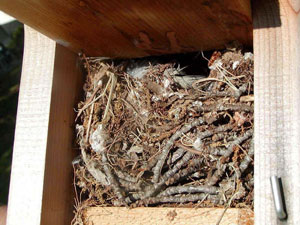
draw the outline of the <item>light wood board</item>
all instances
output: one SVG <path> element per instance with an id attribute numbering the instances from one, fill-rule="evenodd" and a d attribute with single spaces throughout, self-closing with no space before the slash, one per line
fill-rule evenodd
<path id="1" fill-rule="evenodd" d="M 142 56 L 223 48 L 229 42 L 237 40 L 246 45 L 252 45 L 252 26 L 250 0 L 195 0 L 191 1 L 179 0 L 146 0 L 142 1 L 132 0 L 123 1 L 111 0 L 37 0 L 0 0 L 0 9 L 13 16 L 22 22 L 32 27 L 63 45 L 77 52 L 84 50 L 87 55 L 109 57 L 142 57 Z"/>
<path id="2" fill-rule="evenodd" d="M 254 83 L 255 91 L 255 114 L 254 118 L 255 122 L 255 191 L 254 201 L 255 205 L 255 224 L 259 225 L 280 224 L 300 224 L 300 107 L 300 19 L 299 15 L 300 7 L 300 1 L 294 0 L 280 0 L 279 3 L 274 0 L 267 0 L 263 1 L 255 0 L 253 6 L 254 36 L 254 55 L 255 79 Z M 281 222 L 277 219 L 271 190 L 270 179 L 271 175 L 282 176 L 283 187 L 285 196 L 288 215 L 288 220 Z"/>
<path id="3" fill-rule="evenodd" d="M 72 170 L 71 162 L 76 151 L 72 147 L 74 115 L 73 109 L 78 99 L 77 97 L 81 89 L 81 76 L 76 65 L 77 55 L 32 29 L 25 27 L 25 46 L 17 116 L 16 128 L 13 155 L 11 178 L 8 209 L 7 225 L 30 225 L 47 224 L 52 225 L 69 224 L 72 218 L 72 207 L 73 203 Z"/>
<path id="4" fill-rule="evenodd" d="M 119 207 L 92 207 L 85 210 L 84 215 L 85 220 L 85 225 L 118 225 L 122 224 L 127 225 L 154 224 L 161 225 L 169 224 L 176 225 L 216 225 L 225 209 L 217 208 L 200 208 L 196 209 L 190 208 L 150 208 L 152 207 L 130 209 Z M 249 209 L 228 209 L 222 218 L 220 225 L 250 225 L 254 224 L 253 211 Z"/>

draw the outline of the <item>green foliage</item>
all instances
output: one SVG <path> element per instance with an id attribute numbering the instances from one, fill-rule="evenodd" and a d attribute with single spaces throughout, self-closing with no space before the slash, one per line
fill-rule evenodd
<path id="1" fill-rule="evenodd" d="M 14 136 L 15 123 L 18 98 L 19 85 L 20 79 L 23 48 L 23 27 L 18 27 L 11 37 L 11 41 L 8 46 L 3 46 L 4 50 L 0 54 L 2 54 L 2 58 L 5 59 L 5 68 L 1 68 L 0 77 L 0 204 L 6 204 L 7 202 L 11 163 L 12 152 Z"/>

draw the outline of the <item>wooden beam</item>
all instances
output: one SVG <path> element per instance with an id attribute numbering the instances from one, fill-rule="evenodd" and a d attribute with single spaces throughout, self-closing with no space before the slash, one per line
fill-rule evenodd
<path id="1" fill-rule="evenodd" d="M 73 108 L 77 101 L 77 97 L 81 89 L 81 76 L 76 65 L 77 55 L 73 53 L 32 29 L 25 27 L 25 47 L 23 59 L 23 65 L 19 97 L 13 156 L 8 211 L 7 225 L 16 225 L 21 223 L 25 225 L 52 224 L 69 224 L 72 218 L 73 195 L 71 162 L 75 153 L 72 144 L 74 115 Z"/>
<path id="2" fill-rule="evenodd" d="M 224 211 L 222 208 L 196 208 L 198 209 L 190 208 L 150 208 L 152 207 L 130 209 L 118 207 L 92 207 L 85 210 L 83 214 L 85 221 L 85 225 L 100 225 L 104 224 L 111 225 L 120 225 L 118 224 L 127 225 L 150 224 L 158 224 L 162 225 L 171 224 L 175 225 L 179 224 L 200 225 L 216 225 L 221 216 Z M 254 224 L 253 211 L 249 209 L 228 209 L 222 219 L 220 225 L 250 225 Z"/>
<path id="3" fill-rule="evenodd" d="M 125 1 L 109 0 L 96 1 L 92 0 L 0 0 L 0 9 L 11 15 L 61 44 L 77 52 L 83 50 L 89 55 L 111 57 L 139 57 L 151 55 L 165 54 L 222 48 L 229 42 L 237 40 L 246 45 L 252 46 L 252 26 L 250 0 L 219 0 L 215 1 L 203 0 L 186 1 L 182 0 L 171 0 L 167 1 L 151 0 L 142 1 L 132 0 Z"/>
<path id="4" fill-rule="evenodd" d="M 267 0 L 263 1 L 257 0 L 253 2 L 254 42 L 254 55 L 255 79 L 254 83 L 255 91 L 255 167 L 255 195 L 254 199 L 255 205 L 255 224 L 300 224 L 300 142 L 300 40 L 300 2 L 291 0 Z M 286 222 L 279 222 L 276 217 L 270 183 L 270 175 L 277 175 L 282 177 L 283 187 L 287 207 L 288 219 Z"/>

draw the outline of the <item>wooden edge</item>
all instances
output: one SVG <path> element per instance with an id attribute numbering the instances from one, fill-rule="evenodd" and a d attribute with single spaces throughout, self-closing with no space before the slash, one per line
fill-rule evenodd
<path id="1" fill-rule="evenodd" d="M 254 82 L 255 102 L 255 155 L 254 178 L 255 180 L 254 193 L 255 224 L 300 224 L 300 152 L 300 49 L 300 34 L 299 30 L 300 24 L 300 19 L 299 15 L 300 7 L 300 1 L 284 0 L 264 0 L 266 1 L 255 0 L 253 6 L 254 38 L 254 58 L 255 78 Z M 270 176 L 276 175 L 282 178 L 283 189 L 285 196 L 288 218 L 286 222 L 280 222 L 277 218 L 275 210 L 270 182 Z"/>
<path id="2" fill-rule="evenodd" d="M 6 224 L 7 210 L 7 206 L 0 206 L 0 225 L 5 225 Z"/>
<path id="3" fill-rule="evenodd" d="M 168 1 L 141 1 L 131 0 L 127 1 L 105 0 L 100 1 L 70 0 L 0 0 L 0 9 L 19 20 L 76 52 L 84 51 L 87 55 L 108 57 L 127 58 L 143 57 L 153 55 L 170 54 L 203 50 L 213 50 L 217 48 L 223 48 L 232 41 L 237 40 L 246 45 L 252 45 L 252 28 L 250 0 L 242 0 L 234 1 L 230 0 L 214 1 L 201 0 L 195 1 L 176 0 Z"/>
<path id="4" fill-rule="evenodd" d="M 42 199 L 44 175 L 45 157 L 47 142 L 48 126 L 52 85 L 55 50 L 55 42 L 25 26 L 25 37 L 23 63 L 18 106 L 15 135 L 10 185 L 8 208 L 7 225 L 15 225 L 21 222 L 26 225 L 33 224 L 40 224 L 40 216 Z"/>
<path id="5" fill-rule="evenodd" d="M 68 224 L 71 219 L 72 206 L 71 199 L 72 184 L 71 175 L 72 171 L 71 162 L 74 152 L 72 148 L 72 136 L 74 132 L 72 126 L 74 113 L 72 112 L 78 89 L 80 75 L 76 72 L 75 55 L 68 50 L 58 45 L 53 41 L 30 28 L 25 26 L 25 42 L 22 73 L 19 98 L 13 155 L 11 178 L 8 208 L 7 225 L 16 225 L 21 223 L 25 225 L 52 224 Z"/>
<path id="6" fill-rule="evenodd" d="M 110 225 L 129 224 L 127 225 L 144 224 L 171 224 L 208 225 L 216 225 L 224 210 L 223 208 L 200 208 L 196 209 L 192 208 L 156 208 L 152 207 L 128 209 L 123 207 L 91 207 L 84 210 L 83 214 L 85 225 L 100 225 L 105 224 Z M 253 210 L 248 209 L 233 209 L 229 208 L 225 213 L 221 221 L 220 225 L 249 225 L 254 224 Z"/>
<path id="7" fill-rule="evenodd" d="M 42 214 L 42 224 L 57 225 L 62 225 L 69 224 L 74 216 L 73 212 L 74 208 L 74 197 L 73 174 L 72 162 L 78 152 L 75 148 L 75 109 L 80 99 L 79 98 L 82 91 L 83 81 L 83 76 L 79 68 L 78 55 L 72 52 L 61 45 L 57 44 L 55 54 L 51 100 L 47 145 L 44 179 Z"/>

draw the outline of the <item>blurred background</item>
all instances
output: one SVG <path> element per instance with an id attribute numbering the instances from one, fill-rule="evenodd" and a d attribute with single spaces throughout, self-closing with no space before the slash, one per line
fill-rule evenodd
<path id="1" fill-rule="evenodd" d="M 23 49 L 24 37 L 24 30 L 22 24 L 0 11 L 0 205 L 7 205 L 10 175 L 12 152 L 17 108 L 19 85 L 21 73 Z"/>

